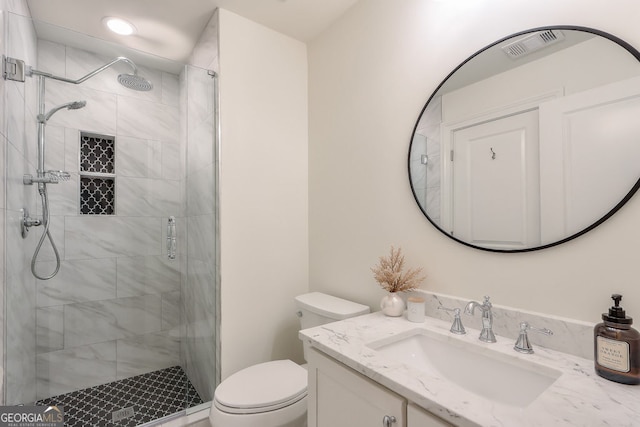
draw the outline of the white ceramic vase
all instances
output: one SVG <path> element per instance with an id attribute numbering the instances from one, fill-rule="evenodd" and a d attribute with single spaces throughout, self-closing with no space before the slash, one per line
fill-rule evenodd
<path id="1" fill-rule="evenodd" d="M 398 294 L 394 292 L 390 292 L 382 298 L 380 306 L 382 311 L 385 315 L 393 317 L 397 317 L 402 316 L 403 312 L 404 312 L 405 304 L 402 298 Z"/>

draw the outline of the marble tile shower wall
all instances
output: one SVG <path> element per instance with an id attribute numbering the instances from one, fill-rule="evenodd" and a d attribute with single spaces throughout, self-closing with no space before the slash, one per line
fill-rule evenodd
<path id="1" fill-rule="evenodd" d="M 36 139 L 35 126 L 26 126 L 25 123 L 35 123 L 35 112 L 29 106 L 34 104 L 35 86 L 33 80 L 22 83 L 2 80 L 2 137 L 1 152 L 3 168 L 2 173 L 3 232 L 3 240 L 4 284 L 3 324 L 15 325 L 11 328 L 0 328 L 7 335 L 0 342 L 7 344 L 4 348 L 5 398 L 2 402 L 7 404 L 32 401 L 35 396 L 35 331 L 36 327 L 35 312 L 35 296 L 36 282 L 30 271 L 30 259 L 36 244 L 34 237 L 23 241 L 20 232 L 20 210 L 24 207 L 35 213 L 36 208 L 36 192 L 22 184 L 22 175 L 35 170 Z M 19 1 L 5 2 L 2 19 L 3 31 L 3 53 L 10 57 L 15 57 L 36 63 L 36 37 L 25 2 Z"/>
<path id="2" fill-rule="evenodd" d="M 65 170 L 72 174 L 71 181 L 49 186 L 53 236 L 63 259 L 60 273 L 52 280 L 35 282 L 34 297 L 36 308 L 36 397 L 39 399 L 179 364 L 180 346 L 179 310 L 180 302 L 181 261 L 167 259 L 164 246 L 168 216 L 176 216 L 179 230 L 184 228 L 183 184 L 185 149 L 180 144 L 179 85 L 178 76 L 141 67 L 140 73 L 155 83 L 152 92 L 134 92 L 117 84 L 117 74 L 128 71 L 125 63 L 104 71 L 78 86 L 47 79 L 46 109 L 72 101 L 87 100 L 86 108 L 78 110 L 61 110 L 49 120 L 46 130 L 46 169 Z M 116 136 L 116 216 L 79 215 L 79 131 Z M 76 79 L 107 63 L 111 58 L 47 41 L 39 41 L 37 66 L 40 70 Z M 48 247 L 36 268 L 44 273 L 55 268 L 53 255 Z"/>

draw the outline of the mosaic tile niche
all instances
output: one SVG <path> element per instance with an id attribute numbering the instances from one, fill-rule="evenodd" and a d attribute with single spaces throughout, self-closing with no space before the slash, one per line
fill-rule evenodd
<path id="1" fill-rule="evenodd" d="M 111 136 L 81 132 L 80 139 L 80 213 L 94 215 L 115 215 L 115 137 Z"/>

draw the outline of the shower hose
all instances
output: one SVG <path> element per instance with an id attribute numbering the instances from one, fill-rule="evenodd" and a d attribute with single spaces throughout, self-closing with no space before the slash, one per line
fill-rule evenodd
<path id="1" fill-rule="evenodd" d="M 60 255 L 49 230 L 50 216 L 48 201 L 49 203 L 47 189 L 45 183 L 39 188 L 42 204 L 42 213 L 44 229 L 33 255 L 31 262 L 31 271 L 36 278 L 42 280 L 47 280 L 53 278 L 58 272 L 60 268 Z M 54 271 L 50 275 L 44 276 L 40 276 L 36 271 L 36 262 L 42 246 L 46 238 L 48 238 L 54 252 L 56 260 L 56 266 Z"/>

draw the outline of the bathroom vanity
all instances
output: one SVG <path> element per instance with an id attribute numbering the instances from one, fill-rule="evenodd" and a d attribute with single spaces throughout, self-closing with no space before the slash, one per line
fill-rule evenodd
<path id="1" fill-rule="evenodd" d="M 469 328 L 464 336 L 450 333 L 450 322 L 429 317 L 422 323 L 411 323 L 404 317 L 391 318 L 379 312 L 300 331 L 300 337 L 306 345 L 309 377 L 308 402 L 309 427 L 334 427 L 385 426 L 389 427 L 462 426 L 597 426 L 604 425 L 631 426 L 640 424 L 640 387 L 617 384 L 599 377 L 594 372 L 592 360 L 537 346 L 532 354 L 522 354 L 513 350 L 515 338 L 506 338 L 497 334 L 497 343 L 485 343 L 478 340 L 480 330 Z"/>
<path id="2" fill-rule="evenodd" d="M 381 425 L 385 427 L 399 426 L 428 427 L 451 426 L 451 424 L 411 403 L 407 399 L 338 362 L 319 351 L 312 349 L 308 352 L 308 369 L 310 374 L 308 401 L 309 426 L 335 426 L 348 425 L 352 427 Z"/>

